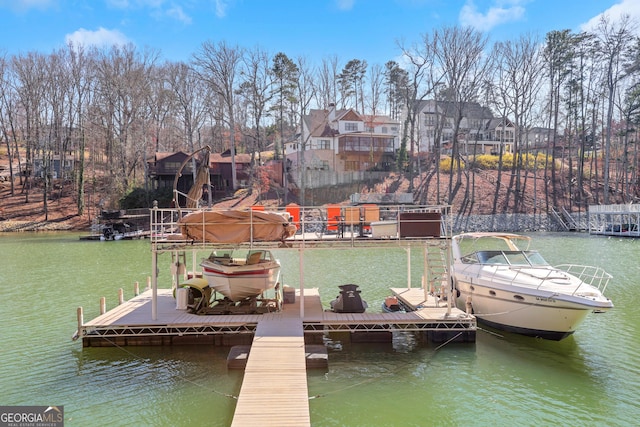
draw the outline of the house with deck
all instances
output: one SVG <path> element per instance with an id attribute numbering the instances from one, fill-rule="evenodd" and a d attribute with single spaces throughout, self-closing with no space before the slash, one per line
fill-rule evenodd
<path id="1" fill-rule="evenodd" d="M 503 152 L 513 152 L 513 147 L 515 140 L 515 126 L 507 117 L 495 117 L 490 109 L 475 102 L 458 103 L 449 101 L 433 100 L 420 101 L 418 108 L 417 147 L 419 152 L 433 152 L 435 147 L 441 147 L 441 154 L 450 154 L 454 136 L 455 117 L 461 117 L 457 138 L 459 153 L 463 155 L 484 154 L 499 154 L 501 147 Z"/>
<path id="2" fill-rule="evenodd" d="M 173 189 L 175 178 L 184 162 L 182 170 L 177 182 L 176 189 L 183 194 L 187 194 L 193 185 L 195 172 L 204 158 L 200 156 L 195 156 L 194 162 L 185 162 L 190 155 L 182 151 L 171 153 L 158 151 L 148 163 L 148 174 L 153 184 L 153 188 L 158 189 L 166 188 Z M 227 196 L 233 193 L 232 182 L 232 161 L 230 151 L 222 153 L 211 153 L 209 157 L 209 170 L 212 190 L 214 199 Z M 250 154 L 236 154 L 235 158 L 237 183 L 241 187 L 248 185 L 250 177 L 251 159 Z"/>
<path id="3" fill-rule="evenodd" d="M 338 184 L 343 178 L 353 182 L 366 174 L 387 172 L 393 169 L 399 144 L 399 135 L 400 123 L 386 116 L 361 114 L 352 109 L 337 110 L 333 104 L 329 109 L 311 109 L 309 114 L 303 117 L 301 130 L 295 139 L 285 143 L 285 155 L 290 173 L 295 180 L 304 172 L 306 187 Z"/>

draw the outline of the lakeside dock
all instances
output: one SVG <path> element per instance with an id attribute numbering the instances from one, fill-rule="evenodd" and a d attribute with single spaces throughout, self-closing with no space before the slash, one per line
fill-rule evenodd
<path id="1" fill-rule="evenodd" d="M 356 342 L 391 342 L 394 332 L 416 333 L 422 340 L 438 343 L 460 342 L 475 343 L 477 325 L 475 317 L 455 307 L 449 286 L 448 267 L 451 233 L 441 214 L 442 207 L 403 207 L 385 207 L 385 215 L 365 223 L 363 215 L 348 224 L 345 215 L 336 219 L 334 232 L 327 230 L 327 216 L 311 215 L 319 208 L 302 209 L 293 220 L 300 229 L 295 236 L 282 242 L 248 242 L 232 246 L 298 251 L 300 255 L 300 287 L 286 298 L 276 292 L 275 308 L 261 313 L 214 314 L 200 315 L 192 313 L 174 297 L 174 288 L 158 288 L 157 267 L 159 254 L 170 253 L 177 280 L 174 286 L 187 276 L 178 279 L 178 271 L 185 268 L 186 252 L 191 251 L 194 264 L 191 276 L 196 275 L 196 253 L 226 246 L 188 239 L 176 232 L 181 211 L 152 209 L 151 218 L 152 277 L 147 290 L 127 301 L 85 323 L 82 307 L 78 309 L 78 330 L 73 338 L 81 340 L 83 347 L 154 345 L 211 345 L 231 347 L 229 353 L 246 357 L 245 372 L 232 426 L 267 425 L 310 425 L 306 373 L 312 345 L 318 347 L 326 336 Z M 381 307 L 369 307 L 364 313 L 338 313 L 324 307 L 317 287 L 307 288 L 303 279 L 304 251 L 318 249 L 357 249 L 366 247 L 416 249 L 424 252 L 423 279 L 420 287 L 393 288 L 389 291 L 401 301 L 406 310 L 394 312 L 383 312 Z M 233 351 L 244 345 L 241 352 Z"/>

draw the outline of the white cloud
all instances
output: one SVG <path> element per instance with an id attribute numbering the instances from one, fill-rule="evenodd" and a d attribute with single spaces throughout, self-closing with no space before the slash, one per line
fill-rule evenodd
<path id="1" fill-rule="evenodd" d="M 166 11 L 166 15 L 181 22 L 185 24 L 191 24 L 192 20 L 190 16 L 188 16 L 180 6 L 173 6 L 173 7 L 169 9 Z"/>
<path id="2" fill-rule="evenodd" d="M 227 1 L 225 0 L 215 0 L 215 11 L 216 15 L 218 18 L 222 18 L 226 16 L 226 11 L 228 7 Z"/>
<path id="3" fill-rule="evenodd" d="M 55 4 L 55 0 L 0 0 L 0 8 L 8 8 L 18 12 L 24 12 L 31 9 L 35 9 L 44 10 Z"/>
<path id="4" fill-rule="evenodd" d="M 336 0 L 336 4 L 339 10 L 348 11 L 352 9 L 354 5 L 355 1 L 356 0 Z"/>
<path id="5" fill-rule="evenodd" d="M 467 0 L 460 12 L 459 17 L 460 25 L 472 27 L 480 31 L 488 31 L 500 24 L 521 20 L 525 13 L 525 8 L 522 6 L 527 0 L 498 0 L 484 13 L 479 11 L 473 0 Z"/>
<path id="6" fill-rule="evenodd" d="M 592 31 L 596 29 L 602 16 L 604 15 L 608 16 L 611 21 L 615 22 L 620 20 L 623 15 L 628 15 L 633 19 L 640 23 L 640 2 L 637 0 L 621 0 L 620 2 L 612 6 L 600 14 L 592 18 L 587 22 L 580 26 L 580 30 L 585 31 Z"/>
<path id="7" fill-rule="evenodd" d="M 166 17 L 173 19 L 188 25 L 192 23 L 192 19 L 184 10 L 182 6 L 165 0 L 107 0 L 107 4 L 113 8 L 123 10 L 150 10 L 149 15 L 156 20 L 162 20 Z"/>
<path id="8" fill-rule="evenodd" d="M 72 33 L 65 36 L 65 43 L 71 43 L 76 46 L 80 45 L 87 46 L 106 47 L 116 45 L 124 45 L 130 42 L 124 34 L 117 30 L 110 30 L 100 27 L 97 31 L 92 31 L 81 28 Z"/>

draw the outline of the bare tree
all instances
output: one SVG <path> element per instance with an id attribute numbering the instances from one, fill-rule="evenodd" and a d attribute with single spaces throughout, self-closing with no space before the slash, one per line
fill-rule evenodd
<path id="1" fill-rule="evenodd" d="M 18 138 L 15 120 L 17 96 L 15 92 L 14 87 L 11 83 L 10 63 L 4 55 L 0 59 L 0 127 L 2 130 L 0 137 L 4 139 L 6 146 L 9 163 L 10 191 L 11 196 L 15 194 L 15 188 L 13 164 L 13 160 L 17 159 L 19 171 L 21 166 L 20 157 L 20 152 L 18 148 Z M 22 174 L 17 173 L 21 181 L 22 179 Z"/>
<path id="2" fill-rule="evenodd" d="M 45 110 L 44 106 L 46 83 L 46 59 L 44 55 L 33 53 L 14 57 L 12 61 L 12 68 L 15 74 L 16 89 L 20 105 L 16 105 L 22 112 L 21 117 L 17 117 L 17 130 L 21 133 L 25 143 L 25 169 L 26 175 L 23 190 L 25 197 L 25 202 L 29 203 L 29 192 L 33 179 L 32 173 L 36 152 L 40 144 L 40 138 L 43 126 L 41 114 Z"/>
<path id="3" fill-rule="evenodd" d="M 200 143 L 196 144 L 196 141 L 200 141 L 200 131 L 204 125 L 208 111 L 207 106 L 207 88 L 200 79 L 193 68 L 182 62 L 168 64 L 166 72 L 166 82 L 173 95 L 174 109 L 172 113 L 176 115 L 173 118 L 181 125 L 182 137 L 182 141 L 186 143 L 189 151 L 193 152 L 202 147 Z M 160 151 L 160 139 L 156 141 L 156 151 Z"/>
<path id="4" fill-rule="evenodd" d="M 67 72 L 69 73 L 70 85 L 70 96 L 72 101 L 69 107 L 69 127 L 72 131 L 77 144 L 76 149 L 77 156 L 76 157 L 77 164 L 75 180 L 77 191 L 77 209 L 78 215 L 83 215 L 85 207 L 85 159 L 86 141 L 85 126 L 87 110 L 92 98 L 92 81 L 93 65 L 91 53 L 88 53 L 82 45 L 76 46 L 69 44 L 66 52 Z"/>
<path id="5" fill-rule="evenodd" d="M 634 32 L 637 24 L 628 15 L 624 15 L 620 21 L 612 22 L 608 16 L 602 15 L 595 34 L 600 46 L 602 64 L 606 71 L 605 78 L 608 102 L 607 106 L 605 144 L 604 175 L 604 192 L 603 196 L 605 204 L 609 203 L 609 183 L 610 179 L 609 166 L 611 155 L 611 145 L 614 105 L 616 95 L 622 80 L 627 77 L 624 67 L 624 61 L 631 54 L 631 50 L 635 44 Z"/>
<path id="6" fill-rule="evenodd" d="M 322 59 L 322 63 L 318 72 L 317 81 L 316 102 L 320 109 L 328 109 L 331 104 L 337 104 L 338 100 L 338 90 L 337 86 L 338 66 L 339 61 L 337 56 L 333 55 Z"/>
<path id="7" fill-rule="evenodd" d="M 488 41 L 487 36 L 471 28 L 445 27 L 434 31 L 433 37 L 433 53 L 437 66 L 443 74 L 443 78 L 452 108 L 453 126 L 452 151 L 448 200 L 452 202 L 462 182 L 462 173 L 463 169 L 459 150 L 458 137 L 464 109 L 467 103 L 476 101 L 481 88 L 487 79 L 493 63 L 493 57 L 485 51 Z M 454 169 L 456 173 L 455 186 L 453 177 Z"/>
<path id="8" fill-rule="evenodd" d="M 302 119 L 307 115 L 309 106 L 314 98 L 317 90 L 313 70 L 308 64 L 306 58 L 299 57 L 296 64 L 298 70 L 298 74 L 296 91 L 298 124 L 301 131 L 303 128 Z M 301 140 L 301 145 L 299 150 L 297 151 L 300 176 L 300 202 L 304 204 L 305 200 L 306 176 L 306 168 L 305 151 L 308 144 L 308 140 Z M 285 194 L 289 191 L 285 187 Z M 311 132 L 307 137 L 310 138 Z M 302 139 L 302 132 L 300 132 L 301 136 Z"/>
<path id="9" fill-rule="evenodd" d="M 135 180 L 135 169 L 141 166 L 144 148 L 144 140 L 140 135 L 144 127 L 142 123 L 148 118 L 149 111 L 148 104 L 152 78 L 151 69 L 155 64 L 157 53 L 150 51 L 140 53 L 131 45 L 113 47 L 108 52 L 101 54 L 97 63 L 98 86 L 97 99 L 98 113 L 106 143 L 106 153 L 111 175 L 115 180 L 114 197 L 125 192 Z"/>
<path id="10" fill-rule="evenodd" d="M 275 95 L 272 89 L 274 76 L 270 67 L 270 63 L 271 59 L 266 51 L 257 48 L 247 52 L 244 59 L 241 74 L 244 78 L 239 87 L 239 93 L 244 102 L 248 125 L 245 134 L 251 142 L 247 149 L 251 152 L 252 165 L 257 151 L 261 163 L 261 153 L 265 150 L 267 145 L 262 130 L 264 127 L 264 119 L 267 112 L 268 104 Z M 252 172 L 252 180 L 254 175 Z"/>
<path id="11" fill-rule="evenodd" d="M 381 111 L 381 107 L 383 92 L 384 75 L 382 67 L 378 64 L 374 64 L 369 67 L 369 90 L 368 95 L 366 98 L 368 110 L 372 116 L 378 115 Z"/>
<path id="12" fill-rule="evenodd" d="M 240 62 L 244 51 L 236 46 L 230 46 L 224 41 L 217 44 L 207 41 L 201 47 L 199 52 L 193 56 L 193 63 L 200 77 L 219 98 L 223 106 L 223 120 L 227 124 L 230 134 L 229 147 L 232 163 L 232 190 L 237 190 L 236 163 L 235 159 L 236 151 L 235 94 L 236 88 L 236 79 Z"/>
<path id="13" fill-rule="evenodd" d="M 524 202 L 526 183 L 527 171 L 523 169 L 523 154 L 527 152 L 526 147 L 522 147 L 523 139 L 531 126 L 542 81 L 542 66 L 538 39 L 532 36 L 521 37 L 514 42 L 508 41 L 496 44 L 496 83 L 494 93 L 497 106 L 503 117 L 512 117 L 515 130 L 513 145 L 513 153 L 514 159 L 512 167 L 510 183 L 507 192 L 507 206 L 511 193 L 514 197 L 513 211 L 519 212 Z M 494 210 L 497 205 L 494 201 Z M 500 183 L 500 178 L 496 181 Z M 503 170 L 500 166 L 499 171 Z"/>

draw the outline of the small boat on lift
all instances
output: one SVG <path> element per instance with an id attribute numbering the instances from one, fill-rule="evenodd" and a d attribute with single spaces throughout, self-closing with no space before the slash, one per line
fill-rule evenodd
<path id="1" fill-rule="evenodd" d="M 603 295 L 611 276 L 600 267 L 575 265 L 562 265 L 555 267 L 549 265 L 537 251 L 528 250 L 531 238 L 522 234 L 495 233 L 467 233 L 454 236 L 452 242 L 453 263 L 452 268 L 452 279 L 458 306 L 462 308 L 470 304 L 474 315 L 482 322 L 490 326 L 520 334 L 554 340 L 560 340 L 572 334 L 590 312 L 605 312 L 613 307 L 612 301 Z M 523 242 L 526 246 L 522 251 L 515 242 Z"/>
<path id="2" fill-rule="evenodd" d="M 267 250 L 250 250 L 238 257 L 239 250 L 228 250 L 215 250 L 208 258 L 203 260 L 200 265 L 203 269 L 203 276 L 207 281 L 211 289 L 221 294 L 229 300 L 235 302 L 262 294 L 264 291 L 274 288 L 279 281 L 280 273 L 280 262 L 274 258 L 271 252 Z"/>
<path id="3" fill-rule="evenodd" d="M 357 288 L 360 286 L 353 284 L 339 285 L 340 292 L 336 299 L 330 302 L 331 311 L 338 313 L 363 313 L 367 309 L 368 305 L 360 296 L 361 291 Z"/>

